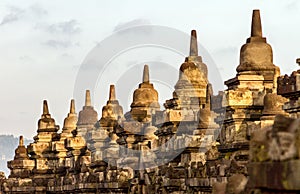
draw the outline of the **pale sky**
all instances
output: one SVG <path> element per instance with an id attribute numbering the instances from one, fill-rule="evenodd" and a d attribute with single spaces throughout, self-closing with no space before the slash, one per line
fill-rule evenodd
<path id="1" fill-rule="evenodd" d="M 198 34 L 198 41 L 209 54 L 219 70 L 223 81 L 234 77 L 236 73 L 235 69 L 239 62 L 239 50 L 250 34 L 252 9 L 260 9 L 264 35 L 273 48 L 274 58 L 274 64 L 280 67 L 282 75 L 298 69 L 295 59 L 300 57 L 299 49 L 300 41 L 299 33 L 300 11 L 300 2 L 296 0 L 271 0 L 267 1 L 259 0 L 228 0 L 210 1 L 192 0 L 188 1 L 162 0 L 145 1 L 135 0 L 118 0 L 113 1 L 93 0 L 85 1 L 63 0 L 1 0 L 0 5 L 0 87 L 2 91 L 0 98 L 0 134 L 7 134 L 22 135 L 31 139 L 36 134 L 37 122 L 40 117 L 43 99 L 47 99 L 51 115 L 62 128 L 63 120 L 68 111 L 70 99 L 74 97 L 74 88 L 79 69 L 96 45 L 119 30 L 132 26 L 144 25 L 165 26 L 189 34 L 192 29 L 196 29 Z M 150 78 L 151 76 L 151 66 L 153 75 L 158 77 L 154 85 L 161 83 L 157 88 L 162 102 L 171 96 L 173 82 L 175 83 L 178 77 L 177 71 L 184 60 L 183 56 L 158 48 L 147 48 L 129 50 L 113 59 L 112 63 L 119 64 L 123 68 L 112 68 L 107 70 L 106 74 L 99 79 L 94 89 L 93 100 L 95 108 L 101 117 L 101 108 L 107 101 L 109 83 L 116 83 L 117 96 L 125 90 L 131 94 L 140 81 L 143 62 L 154 61 L 150 67 Z M 156 61 L 163 63 L 172 63 L 177 69 L 168 68 L 157 71 L 155 65 L 160 65 Z M 128 111 L 132 97 L 122 95 L 122 105 Z M 165 84 L 158 78 L 164 75 L 174 78 L 171 83 Z M 83 106 L 82 99 L 76 99 L 77 113 Z M 103 58 L 106 52 L 96 54 L 98 58 Z M 127 77 L 131 69 L 134 74 Z M 186 41 L 187 49 L 190 42 Z M 118 75 L 118 79 L 113 78 Z M 184 55 L 188 55 L 187 51 Z"/>

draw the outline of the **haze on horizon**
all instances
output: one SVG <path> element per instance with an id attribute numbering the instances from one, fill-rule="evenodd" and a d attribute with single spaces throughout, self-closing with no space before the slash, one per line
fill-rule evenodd
<path id="1" fill-rule="evenodd" d="M 96 45 L 107 37 L 121 29 L 141 25 L 151 25 L 166 26 L 189 34 L 192 29 L 196 29 L 198 34 L 198 40 L 214 60 L 224 81 L 235 76 L 235 69 L 239 62 L 239 50 L 250 34 L 252 9 L 260 9 L 264 36 L 273 49 L 274 59 L 274 64 L 280 67 L 282 74 L 289 74 L 299 68 L 295 62 L 296 58 L 300 58 L 299 47 L 300 40 L 299 36 L 300 2 L 296 0 L 288 0 L 284 1 L 276 0 L 269 1 L 253 0 L 238 1 L 234 0 L 220 1 L 160 1 L 156 0 L 145 2 L 136 0 L 130 1 L 98 1 L 94 0 L 89 2 L 69 0 L 62 1 L 30 0 L 25 1 L 17 0 L 3 0 L 0 4 L 0 59 L 1 69 L 0 74 L 2 94 L 0 98 L 0 134 L 12 134 L 16 136 L 23 135 L 30 140 L 36 134 L 37 122 L 40 117 L 42 108 L 42 100 L 47 99 L 52 116 L 61 127 L 69 109 L 69 103 L 73 95 L 74 85 L 78 71 L 85 58 Z M 92 100 L 100 118 L 102 106 L 107 102 L 109 84 L 105 83 L 99 82 Z M 124 65 L 124 69 L 130 60 L 139 65 L 135 72 L 141 72 L 142 64 L 134 60 L 135 52 L 128 52 L 127 56 L 132 58 L 119 57 L 116 62 Z M 172 89 L 163 85 L 155 86 L 160 95 L 161 101 L 170 98 Z M 163 62 L 163 58 L 157 51 L 144 49 L 141 53 L 153 54 L 154 58 Z M 128 82 L 135 83 L 135 87 L 130 89 L 131 94 L 141 80 L 141 73 L 133 77 Z M 121 102 L 125 111 L 129 110 L 131 95 Z M 175 55 L 177 70 L 184 60 L 183 56 Z M 76 99 L 76 112 L 81 111 L 83 99 Z M 160 73 L 172 74 L 175 82 L 178 77 L 178 72 L 164 72 Z M 116 84 L 117 98 L 120 98 L 118 91 L 122 90 Z M 155 72 L 150 66 L 150 75 Z M 82 97 L 86 91 L 82 91 Z M 108 83 L 113 82 L 107 79 Z"/>

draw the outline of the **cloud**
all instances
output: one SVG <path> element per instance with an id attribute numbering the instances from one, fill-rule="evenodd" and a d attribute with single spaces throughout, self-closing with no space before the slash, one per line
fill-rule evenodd
<path id="1" fill-rule="evenodd" d="M 71 41 L 67 41 L 53 40 L 48 40 L 47 42 L 43 43 L 44 45 L 54 48 L 68 48 L 72 46 L 73 45 Z"/>
<path id="2" fill-rule="evenodd" d="M 9 6 L 8 9 L 9 9 L 9 13 L 3 17 L 1 22 L 0 25 L 3 25 L 15 22 L 22 18 L 22 16 L 25 12 L 25 10 L 19 8 L 14 6 Z"/>
<path id="3" fill-rule="evenodd" d="M 45 30 L 47 32 L 53 34 L 65 34 L 70 35 L 77 34 L 81 32 L 81 28 L 79 27 L 79 23 L 75 20 L 74 19 L 67 21 L 48 25 L 43 24 L 36 26 L 36 28 Z"/>
<path id="4" fill-rule="evenodd" d="M 15 22 L 22 20 L 30 19 L 31 21 L 34 17 L 34 19 L 38 19 L 43 16 L 48 14 L 47 11 L 38 4 L 34 4 L 25 9 L 15 6 L 9 6 L 7 7 L 8 11 L 8 14 L 7 14 L 3 17 L 1 22 L 0 25 L 3 25 Z"/>
<path id="5" fill-rule="evenodd" d="M 73 42 L 71 37 L 70 36 L 77 34 L 81 32 L 81 28 L 79 27 L 79 23 L 75 20 L 73 19 L 68 21 L 51 24 L 38 24 L 35 29 L 40 29 L 46 32 L 51 34 L 52 38 L 46 41 L 47 42 L 42 42 L 42 44 L 52 48 L 60 49 L 59 48 L 65 49 L 74 46 L 80 46 L 79 42 Z M 53 34 L 55 38 L 53 38 Z"/>
<path id="6" fill-rule="evenodd" d="M 147 25 L 151 24 L 150 20 L 144 19 L 136 19 L 128 22 L 122 23 L 118 23 L 120 24 L 116 25 L 113 31 L 115 32 L 129 28 L 137 26 L 146 25 Z"/>
<path id="7" fill-rule="evenodd" d="M 41 5 L 37 4 L 34 4 L 29 7 L 30 12 L 31 12 L 36 16 L 41 17 L 47 15 L 48 15 L 47 9 L 46 11 Z"/>

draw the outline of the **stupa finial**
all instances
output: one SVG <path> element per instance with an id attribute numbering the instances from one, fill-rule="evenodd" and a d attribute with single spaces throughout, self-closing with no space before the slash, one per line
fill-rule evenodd
<path id="1" fill-rule="evenodd" d="M 144 65 L 143 78 L 143 83 L 149 83 L 149 66 L 148 65 Z"/>
<path id="2" fill-rule="evenodd" d="M 73 99 L 71 100 L 70 109 L 70 113 L 73 113 L 71 114 L 75 113 L 75 100 Z"/>
<path id="3" fill-rule="evenodd" d="M 196 30 L 192 30 L 191 33 L 190 48 L 190 56 L 198 56 L 198 50 L 197 39 L 197 35 Z"/>
<path id="4" fill-rule="evenodd" d="M 20 136 L 19 139 L 19 146 L 23 146 L 24 145 L 24 141 L 23 136 Z"/>
<path id="5" fill-rule="evenodd" d="M 49 114 L 48 103 L 47 105 L 47 100 L 44 100 L 43 103 L 43 115 L 45 115 Z"/>
<path id="6" fill-rule="evenodd" d="M 253 10 L 252 21 L 251 33 L 251 37 L 262 37 L 262 28 L 260 15 L 260 11 L 258 10 Z"/>
<path id="7" fill-rule="evenodd" d="M 91 106 L 91 99 L 90 94 L 90 90 L 86 90 L 86 95 L 85 102 L 85 106 Z"/>
<path id="8" fill-rule="evenodd" d="M 114 85 L 110 85 L 109 98 L 110 101 L 116 100 L 115 87 Z"/>

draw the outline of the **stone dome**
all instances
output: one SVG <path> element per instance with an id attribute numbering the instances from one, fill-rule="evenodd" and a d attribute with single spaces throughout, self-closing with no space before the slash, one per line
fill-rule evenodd
<path id="1" fill-rule="evenodd" d="M 46 100 L 44 100 L 43 103 L 43 113 L 41 117 L 41 119 L 39 119 L 38 124 L 38 132 L 41 131 L 57 131 L 58 129 L 58 128 L 55 124 L 55 120 L 53 119 L 49 113 L 48 105 Z"/>
<path id="2" fill-rule="evenodd" d="M 191 31 L 190 50 L 190 54 L 187 58 L 186 56 L 185 62 L 181 65 L 180 70 L 180 74 L 179 78 L 183 78 L 183 73 L 185 78 L 190 82 L 197 85 L 197 83 L 201 85 L 201 81 L 207 83 L 207 76 L 208 72 L 207 67 L 202 61 L 202 57 L 198 55 L 198 54 L 197 33 L 195 29 Z"/>
<path id="3" fill-rule="evenodd" d="M 261 74 L 264 75 L 264 71 L 273 71 L 273 72 L 279 67 L 276 67 L 273 63 L 273 54 L 272 47 L 266 42 L 266 38 L 262 37 L 262 30 L 260 14 L 259 10 L 254 10 L 253 13 L 252 20 L 251 37 L 247 39 L 247 42 L 241 47 L 240 54 L 240 63 L 236 70 L 237 70 L 238 73 L 249 71 L 253 71 L 257 73 L 257 74 Z"/>
<path id="4" fill-rule="evenodd" d="M 181 78 L 178 82 L 182 79 L 184 79 L 186 80 L 193 85 L 193 87 L 197 88 L 203 86 L 207 87 L 206 86 L 208 81 L 207 80 L 207 68 L 205 64 L 204 63 L 200 63 L 201 66 L 199 66 L 199 63 L 196 63 L 192 61 L 187 61 L 183 63 L 180 68 L 180 74 L 182 75 L 178 76 Z"/>
<path id="5" fill-rule="evenodd" d="M 289 101 L 285 98 L 281 96 L 276 94 L 277 93 L 269 93 L 265 95 L 264 100 L 264 105 L 263 114 L 266 115 L 272 115 L 281 114 L 285 114 L 285 112 L 282 108 L 283 104 Z"/>
<path id="6" fill-rule="evenodd" d="M 185 58 L 185 62 L 180 66 L 179 77 L 179 78 L 175 86 L 175 92 L 179 98 L 192 97 L 201 97 L 205 98 L 206 95 L 205 92 L 208 82 L 208 77 L 207 79 L 208 72 L 206 64 L 203 63 L 202 60 L 201 56 L 198 56 L 197 36 L 196 31 L 197 30 L 192 30 L 191 33 L 190 50 L 190 54 L 189 56 Z"/>
<path id="7" fill-rule="evenodd" d="M 116 100 L 115 87 L 114 85 L 110 85 L 109 98 L 106 105 L 102 108 L 102 117 L 101 119 L 109 118 L 114 120 L 118 120 L 118 118 L 123 117 L 123 109 L 121 105 L 120 107 L 118 100 Z"/>
<path id="8" fill-rule="evenodd" d="M 158 101 L 158 92 L 154 89 L 153 84 L 152 85 L 149 81 L 149 69 L 148 65 L 144 65 L 143 83 L 139 84 L 139 88 L 134 91 L 133 97 L 133 101 L 131 105 L 131 108 L 140 107 L 145 107 L 158 108 L 160 107 Z"/>
<path id="9" fill-rule="evenodd" d="M 67 117 L 65 118 L 64 123 L 63 130 L 68 129 L 75 129 L 76 127 L 76 125 L 78 121 L 77 114 L 75 112 L 75 103 L 73 98 L 71 101 L 70 108 L 70 112 L 69 112 Z"/>
<path id="10" fill-rule="evenodd" d="M 30 158 L 28 156 L 26 146 L 25 148 L 24 143 L 23 136 L 20 136 L 19 139 L 19 145 L 15 151 L 15 155 L 14 157 L 15 161 L 17 159 L 26 159 Z"/>
<path id="11" fill-rule="evenodd" d="M 158 105 L 158 92 L 154 89 L 152 84 L 141 84 L 141 85 L 138 89 L 134 91 L 133 100 L 131 107 L 157 107 Z"/>
<path id="12" fill-rule="evenodd" d="M 86 92 L 86 98 L 85 105 L 81 111 L 79 113 L 77 125 L 92 125 L 96 123 L 98 119 L 98 115 L 97 113 L 91 105 L 90 91 L 88 89 Z"/>

